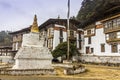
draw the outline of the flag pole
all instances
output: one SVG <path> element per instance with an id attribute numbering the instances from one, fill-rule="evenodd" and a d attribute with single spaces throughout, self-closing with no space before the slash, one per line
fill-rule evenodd
<path id="1" fill-rule="evenodd" d="M 70 10 L 70 0 L 68 0 L 68 7 L 67 20 L 67 59 L 69 62 L 70 50 L 70 43 L 69 45 L 70 41 L 69 42 L 70 33 L 69 22 Z"/>

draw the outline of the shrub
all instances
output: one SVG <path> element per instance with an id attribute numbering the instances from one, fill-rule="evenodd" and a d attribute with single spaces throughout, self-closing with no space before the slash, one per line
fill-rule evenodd
<path id="1" fill-rule="evenodd" d="M 51 52 L 54 58 L 65 56 L 67 55 L 67 42 L 62 42 L 64 43 L 61 43 Z M 69 54 L 70 52 L 69 56 L 71 59 L 72 56 L 77 54 L 78 52 L 78 50 L 77 50 L 75 45 L 71 43 L 70 44 L 70 50 Z"/>

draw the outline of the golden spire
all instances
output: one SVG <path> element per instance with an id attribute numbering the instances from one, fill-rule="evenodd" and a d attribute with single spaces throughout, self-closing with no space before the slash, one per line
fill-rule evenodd
<path id="1" fill-rule="evenodd" d="M 31 32 L 35 32 L 38 33 L 39 31 L 38 25 L 37 22 L 37 16 L 35 14 L 34 19 L 31 29 Z"/>

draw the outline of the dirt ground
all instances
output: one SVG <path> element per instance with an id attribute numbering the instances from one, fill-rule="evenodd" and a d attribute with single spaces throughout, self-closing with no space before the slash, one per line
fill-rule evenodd
<path id="1" fill-rule="evenodd" d="M 55 76 L 51 75 L 44 75 L 30 76 L 12 76 L 4 75 L 0 75 L 0 79 L 3 80 L 120 80 L 120 67 L 111 67 L 107 66 L 95 65 L 85 64 L 85 66 L 87 70 L 86 72 L 80 74 L 74 75 L 65 75 L 63 74 L 63 70 L 58 68 L 57 70 L 58 74 L 58 75 Z"/>
<path id="2" fill-rule="evenodd" d="M 84 80 L 86 78 L 92 79 L 91 78 L 95 79 L 106 80 L 120 80 L 120 67 L 111 67 L 107 66 L 95 65 L 85 65 L 87 70 L 89 70 L 85 73 L 80 74 L 74 76 L 76 77 L 81 77 L 82 78 L 83 76 Z"/>

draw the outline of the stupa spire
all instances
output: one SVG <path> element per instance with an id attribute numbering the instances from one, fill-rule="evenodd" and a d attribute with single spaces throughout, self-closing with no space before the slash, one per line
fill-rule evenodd
<path id="1" fill-rule="evenodd" d="M 37 20 L 37 14 L 36 16 L 35 14 L 34 19 L 31 29 L 31 32 L 35 32 L 38 33 L 39 31 Z"/>

